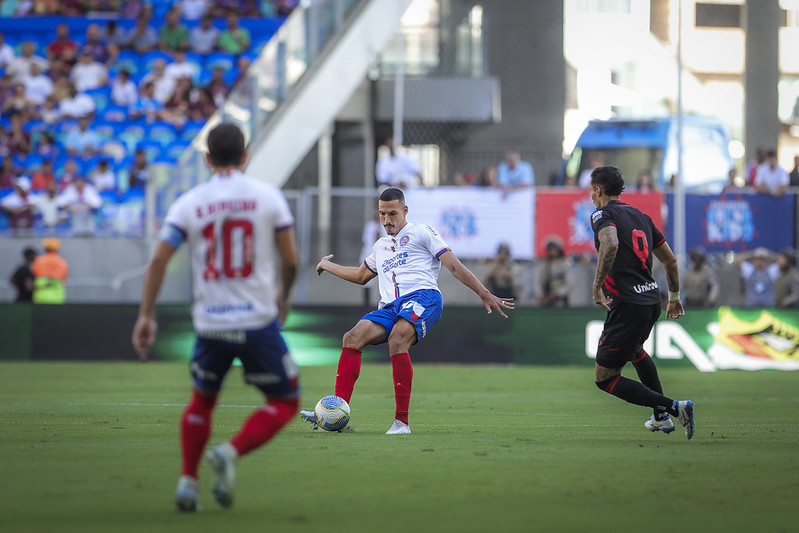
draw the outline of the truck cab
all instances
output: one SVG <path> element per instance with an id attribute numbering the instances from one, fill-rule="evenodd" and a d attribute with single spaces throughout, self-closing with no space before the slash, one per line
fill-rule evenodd
<path id="1" fill-rule="evenodd" d="M 648 171 L 656 188 L 662 190 L 671 185 L 672 177 L 678 173 L 677 116 L 648 119 L 617 119 L 591 121 L 579 138 L 571 155 L 566 162 L 564 174 L 578 178 L 583 171 L 591 168 L 591 159 L 598 155 L 608 164 L 620 169 L 627 184 L 634 185 L 641 173 Z M 728 179 L 728 172 L 735 166 L 729 150 L 729 136 L 725 127 L 718 119 L 703 116 L 685 115 L 683 119 L 683 132 L 685 187 L 692 192 L 716 193 L 721 191 Z"/>

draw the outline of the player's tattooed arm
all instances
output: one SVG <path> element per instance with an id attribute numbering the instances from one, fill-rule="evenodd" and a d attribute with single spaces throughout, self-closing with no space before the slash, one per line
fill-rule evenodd
<path id="1" fill-rule="evenodd" d="M 599 243 L 599 250 L 596 279 L 595 284 L 602 285 L 615 260 L 619 244 L 617 232 L 615 226 L 606 226 L 600 230 L 597 236 Z"/>
<path id="2" fill-rule="evenodd" d="M 604 296 L 602 289 L 606 277 L 610 271 L 615 259 L 618 249 L 618 234 L 615 226 L 606 226 L 600 230 L 597 236 L 599 243 L 599 252 L 596 275 L 593 287 L 593 296 L 595 303 L 604 307 L 610 311 L 610 300 Z"/>

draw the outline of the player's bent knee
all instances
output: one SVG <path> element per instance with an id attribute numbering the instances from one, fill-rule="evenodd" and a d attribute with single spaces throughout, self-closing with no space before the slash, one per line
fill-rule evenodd
<path id="1" fill-rule="evenodd" d="M 616 379 L 615 375 L 614 377 L 609 378 L 601 381 L 595 381 L 596 386 L 601 390 L 605 392 L 610 392 L 609 390 L 611 386 Z"/>

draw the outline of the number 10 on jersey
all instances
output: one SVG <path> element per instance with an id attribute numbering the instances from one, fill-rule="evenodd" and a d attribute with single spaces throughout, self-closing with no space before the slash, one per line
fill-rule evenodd
<path id="1" fill-rule="evenodd" d="M 252 273 L 255 253 L 252 221 L 245 219 L 226 218 L 206 225 L 202 231 L 205 247 L 205 263 L 204 280 L 211 280 L 219 279 L 223 274 L 225 278 L 248 278 Z"/>

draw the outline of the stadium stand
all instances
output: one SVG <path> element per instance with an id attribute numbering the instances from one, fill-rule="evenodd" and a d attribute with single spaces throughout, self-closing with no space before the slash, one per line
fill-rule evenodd
<path id="1" fill-rule="evenodd" d="M 219 90 L 220 78 L 213 75 L 214 68 L 223 68 L 228 92 L 241 73 L 237 69 L 240 57 L 215 50 L 205 55 L 190 51 L 170 52 L 157 48 L 141 53 L 126 45 L 126 36 L 136 24 L 136 17 L 150 17 L 148 25 L 158 34 L 169 11 L 182 12 L 179 0 L 83 2 L 79 0 L 56 3 L 4 0 L 0 13 L 0 46 L 8 43 L 16 58 L 11 62 L 0 65 L 0 159 L 13 159 L 12 174 L 30 176 L 39 169 L 45 160 L 50 161 L 60 190 L 67 186 L 61 180 L 74 174 L 89 178 L 100 161 L 107 161 L 117 178 L 117 189 L 102 194 L 111 214 L 121 212 L 120 204 L 131 198 L 140 209 L 142 194 L 128 191 L 130 171 L 136 150 L 143 150 L 150 164 L 171 165 L 177 161 L 217 106 L 224 100 L 224 90 Z M 12 73 L 29 71 L 29 61 L 43 61 L 49 44 L 56 39 L 56 27 L 63 22 L 69 26 L 69 39 L 75 42 L 79 55 L 87 50 L 108 62 L 97 67 L 108 71 L 102 86 L 80 93 L 70 88 L 71 61 L 55 55 L 43 72 L 53 81 L 52 93 L 43 104 L 35 104 L 24 97 L 24 78 L 13 78 Z M 232 10 L 253 15 L 266 12 L 266 17 L 241 18 L 238 25 L 249 32 L 253 46 L 242 55 L 251 61 L 280 26 L 294 2 L 279 0 L 257 3 L 250 0 L 208 0 L 208 10 L 213 19 L 213 26 L 221 34 L 228 26 L 224 15 Z M 90 116 L 89 134 L 100 139 L 100 153 L 83 156 L 66 153 L 65 140 L 77 126 L 76 116 Z M 140 100 L 133 107 L 114 103 L 111 85 L 123 71 L 127 72 Z M 143 81 L 148 74 L 156 89 L 152 98 L 142 98 Z M 23 118 L 22 132 L 14 138 L 11 117 L 16 114 Z M 32 43 L 38 60 L 23 58 L 23 43 Z M 190 31 L 201 23 L 198 19 L 181 19 L 179 24 Z M 51 5 L 57 5 L 58 14 L 32 12 Z M 0 232 L 8 234 L 8 217 L 0 216 Z M 33 232 L 47 230 L 37 215 Z M 88 5 L 106 10 L 99 13 L 84 13 Z M 0 188 L 0 197 L 11 194 L 13 187 Z M 164 63 L 163 73 L 153 73 L 158 62 Z M 91 38 L 99 30 L 102 45 Z M 185 77 L 191 81 L 178 83 L 173 77 Z M 18 146 L 25 146 L 25 137 L 30 148 L 21 151 Z"/>

